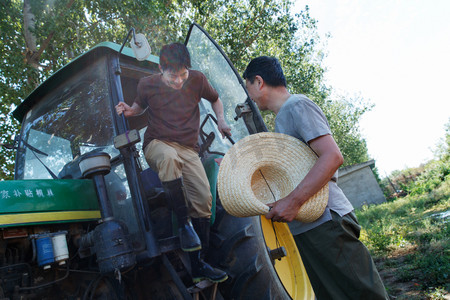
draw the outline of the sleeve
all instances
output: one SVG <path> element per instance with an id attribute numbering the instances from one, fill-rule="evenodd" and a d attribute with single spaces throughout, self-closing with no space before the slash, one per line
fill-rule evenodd
<path id="1" fill-rule="evenodd" d="M 294 122 L 294 128 L 295 132 L 303 138 L 307 142 L 324 135 L 331 134 L 331 131 L 326 117 L 321 109 L 312 101 L 308 98 L 304 97 L 303 101 L 299 101 L 294 104 L 290 111 Z"/>
<path id="2" fill-rule="evenodd" d="M 137 88 L 137 93 L 136 97 L 134 101 L 135 102 L 143 109 L 146 109 L 148 106 L 148 104 L 146 100 L 147 97 L 145 93 L 145 89 L 144 87 L 145 85 L 144 78 L 141 78 L 139 81 Z"/>
<path id="3" fill-rule="evenodd" d="M 202 85 L 201 83 L 202 88 L 200 96 L 205 99 L 212 103 L 216 102 L 219 97 L 218 93 L 211 85 L 208 81 L 206 77 L 203 73 L 199 73 L 201 74 Z"/>

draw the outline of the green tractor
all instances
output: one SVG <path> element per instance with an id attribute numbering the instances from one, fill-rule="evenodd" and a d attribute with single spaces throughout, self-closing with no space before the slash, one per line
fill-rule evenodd
<path id="1" fill-rule="evenodd" d="M 16 150 L 15 181 L 0 181 L 0 299 L 313 299 L 314 295 L 297 249 L 286 223 L 273 223 L 263 217 L 238 218 L 228 214 L 222 207 L 216 191 L 218 165 L 214 160 L 224 155 L 234 142 L 250 134 L 267 130 L 258 109 L 249 98 L 242 80 L 222 50 L 202 28 L 193 23 L 185 41 L 191 55 L 193 68 L 202 71 L 217 91 L 224 104 L 226 119 L 232 130 L 233 139 L 221 139 L 208 101 L 200 102 L 201 127 L 199 139 L 200 155 L 210 181 L 213 198 L 213 215 L 211 219 L 211 247 L 207 261 L 226 271 L 229 277 L 224 283 L 216 284 L 206 281 L 194 285 L 190 276 L 189 258 L 180 248 L 172 214 L 166 203 L 159 179 L 143 159 L 141 136 L 147 124 L 146 115 L 126 119 L 116 114 L 114 106 L 122 100 L 132 105 L 139 79 L 158 72 L 158 57 L 150 55 L 142 59 L 137 36 L 132 29 L 122 45 L 106 42 L 98 45 L 60 69 L 31 93 L 12 114 L 22 123 L 21 131 L 13 146 Z M 124 47 L 131 32 L 133 36 L 131 48 Z"/>

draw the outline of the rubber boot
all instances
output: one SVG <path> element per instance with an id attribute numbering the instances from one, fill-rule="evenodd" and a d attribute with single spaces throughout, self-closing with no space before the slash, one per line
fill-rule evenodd
<path id="1" fill-rule="evenodd" d="M 225 272 L 219 269 L 213 267 L 204 261 L 205 257 L 206 257 L 209 246 L 210 222 L 210 218 L 193 218 L 192 220 L 194 227 L 196 231 L 199 235 L 201 240 L 202 245 L 202 249 L 198 251 L 191 252 L 189 253 L 191 264 L 193 282 L 197 283 L 203 280 L 207 279 L 213 282 L 222 282 L 226 280 L 229 276 Z"/>
<path id="2" fill-rule="evenodd" d="M 196 251 L 201 249 L 201 243 L 199 238 L 193 227 L 189 216 L 188 215 L 188 210 L 184 188 L 182 178 L 179 178 L 174 180 L 162 182 L 162 185 L 171 208 L 175 214 L 177 218 L 178 228 L 178 234 L 179 236 L 181 249 L 186 252 Z"/>

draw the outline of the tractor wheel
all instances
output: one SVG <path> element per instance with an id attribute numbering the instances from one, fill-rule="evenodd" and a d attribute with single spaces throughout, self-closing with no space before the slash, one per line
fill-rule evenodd
<path id="1" fill-rule="evenodd" d="M 273 223 L 264 217 L 255 217 L 239 218 L 229 215 L 218 202 L 216 220 L 212 228 L 211 245 L 209 253 L 209 261 L 213 264 L 227 272 L 230 278 L 219 286 L 221 295 L 226 299 L 314 299 L 314 294 L 298 251 L 287 224 L 283 223 Z M 286 253 L 281 257 L 275 253 Z"/>

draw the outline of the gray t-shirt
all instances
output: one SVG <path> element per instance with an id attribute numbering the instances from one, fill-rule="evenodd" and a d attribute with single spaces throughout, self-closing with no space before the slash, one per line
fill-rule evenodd
<path id="1" fill-rule="evenodd" d="M 281 133 L 287 134 L 297 138 L 306 144 L 310 141 L 321 136 L 329 134 L 331 135 L 331 131 L 327 120 L 321 109 L 312 101 L 304 95 L 299 94 L 297 95 L 292 95 L 283 105 L 277 115 L 275 121 L 275 131 Z M 336 184 L 338 176 L 337 171 L 329 182 L 329 198 L 327 206 L 323 215 L 318 219 L 311 223 L 304 223 L 297 221 L 293 221 L 288 224 L 293 235 L 302 233 L 312 229 L 332 219 L 331 218 L 330 209 L 342 216 L 352 211 L 353 207 L 340 188 Z"/>

